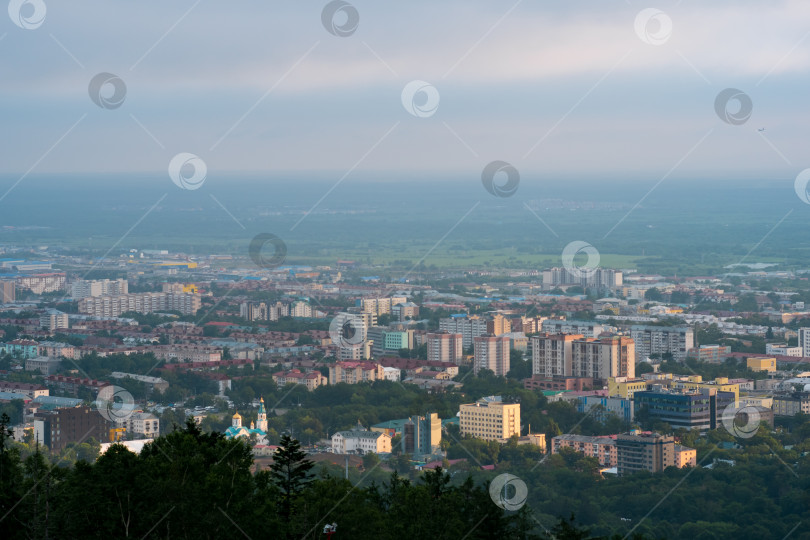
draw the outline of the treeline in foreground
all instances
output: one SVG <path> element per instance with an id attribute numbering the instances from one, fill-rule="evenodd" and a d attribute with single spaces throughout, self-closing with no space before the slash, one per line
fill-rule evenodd
<path id="1" fill-rule="evenodd" d="M 370 460 L 361 478 L 352 470 L 353 483 L 308 460 L 297 441 L 284 435 L 269 470 L 257 471 L 248 445 L 215 432 L 204 432 L 192 421 L 147 445 L 138 456 L 117 444 L 92 463 L 80 459 L 73 467 L 54 465 L 39 451 L 21 459 L 18 446 L 11 441 L 6 419 L 0 419 L 0 539 L 155 538 L 325 539 L 324 525 L 338 523 L 332 540 L 364 538 L 384 539 L 544 539 L 573 540 L 599 538 L 661 538 L 703 540 L 727 538 L 806 538 L 810 516 L 810 474 L 804 458 L 792 465 L 766 452 L 739 454 L 735 467 L 719 462 L 714 469 L 671 469 L 659 474 L 640 473 L 620 478 L 602 478 L 594 459 L 570 452 L 549 456 L 540 467 L 534 459 L 503 461 L 496 472 L 470 470 L 410 472 L 411 478 L 384 472 L 379 462 Z M 528 485 L 527 504 L 517 511 L 505 511 L 492 501 L 488 481 L 503 470 L 515 474 Z"/>
<path id="2" fill-rule="evenodd" d="M 228 440 L 220 433 L 204 433 L 190 420 L 185 426 L 148 444 L 138 456 L 121 445 L 114 445 L 94 463 L 79 460 L 74 467 L 52 466 L 41 452 L 21 460 L 5 424 L 0 427 L 0 539 L 18 539 L 139 538 L 274 538 L 325 538 L 324 525 L 338 523 L 334 538 L 421 539 L 553 538 L 585 538 L 572 524 L 563 520 L 554 528 L 540 535 L 531 531 L 541 528 L 526 507 L 518 512 L 506 512 L 494 503 L 485 485 L 475 485 L 470 477 L 459 485 L 451 485 L 449 473 L 440 469 L 426 473 L 415 482 L 393 473 L 385 483 L 354 487 L 349 481 L 316 471 L 297 441 L 285 436 L 270 470 L 254 472 L 250 446 L 238 440 Z"/>

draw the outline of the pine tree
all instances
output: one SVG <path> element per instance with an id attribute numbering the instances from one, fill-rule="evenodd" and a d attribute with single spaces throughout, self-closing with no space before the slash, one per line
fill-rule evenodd
<path id="1" fill-rule="evenodd" d="M 300 495 L 309 479 L 309 472 L 315 464 L 306 457 L 306 453 L 301 450 L 300 442 L 287 435 L 282 435 L 280 445 L 274 455 L 274 460 L 270 468 L 271 478 L 281 491 L 281 503 L 280 514 L 285 519 L 289 519 L 293 501 Z"/>

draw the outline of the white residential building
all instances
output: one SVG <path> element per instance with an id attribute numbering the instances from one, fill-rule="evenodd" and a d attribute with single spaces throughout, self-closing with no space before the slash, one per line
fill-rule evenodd
<path id="1" fill-rule="evenodd" d="M 77 300 L 88 297 L 113 296 L 128 294 L 128 281 L 124 279 L 111 280 L 105 279 L 103 280 L 81 280 L 74 282 L 71 286 L 71 294 L 72 298 Z"/>
<path id="2" fill-rule="evenodd" d="M 69 315 L 55 309 L 47 309 L 40 317 L 40 327 L 44 329 L 52 332 L 56 330 L 69 328 Z"/>
<path id="3" fill-rule="evenodd" d="M 677 327 L 634 325 L 631 329 L 631 336 L 635 344 L 636 361 L 640 362 L 654 355 L 670 353 L 674 360 L 681 362 L 685 360 L 688 350 L 694 348 L 694 333 L 691 327 Z"/>
<path id="4" fill-rule="evenodd" d="M 125 428 L 128 433 L 133 433 L 142 435 L 146 438 L 155 438 L 160 435 L 159 420 L 154 414 L 142 412 L 137 412 L 124 419 L 116 421 L 117 426 Z"/>
<path id="5" fill-rule="evenodd" d="M 366 430 L 363 426 L 359 425 L 353 429 L 348 431 L 340 431 L 333 434 L 331 438 L 332 444 L 332 453 L 343 454 L 390 453 L 392 448 L 391 445 L 391 437 L 387 434 L 375 431 Z"/>
<path id="6" fill-rule="evenodd" d="M 449 318 L 439 320 L 439 327 L 440 331 L 462 335 L 462 344 L 465 349 L 472 345 L 474 337 L 482 336 L 487 334 L 487 324 L 485 320 L 476 316 L 456 315 Z"/>
<path id="7" fill-rule="evenodd" d="M 550 334 L 578 334 L 588 338 L 597 338 L 604 332 L 612 332 L 617 329 L 598 323 L 586 321 L 569 320 L 547 319 L 542 322 L 542 332 Z"/>

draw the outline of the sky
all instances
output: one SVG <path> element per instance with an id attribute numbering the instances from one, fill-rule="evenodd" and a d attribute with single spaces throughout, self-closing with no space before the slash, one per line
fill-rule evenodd
<path id="1" fill-rule="evenodd" d="M 560 1 L 393 1 L 357 0 L 339 5 L 324 1 L 102 0 L 10 0 L 8 18 L 0 12 L 0 93 L 2 173 L 14 177 L 67 173 L 165 172 L 176 154 L 198 155 L 210 175 L 244 172 L 315 171 L 350 177 L 376 171 L 476 175 L 490 162 L 502 159 L 522 171 L 554 178 L 663 178 L 668 177 L 790 179 L 810 165 L 806 152 L 810 97 L 810 1 L 662 0 L 655 4 L 630 0 Z M 714 101 L 727 88 L 739 89 L 753 107 L 736 122 L 723 121 Z M 90 85 L 99 73 L 111 73 L 126 86 L 115 96 L 111 85 Z M 740 103 L 732 101 L 722 110 L 734 118 Z M 409 94 L 409 87 L 430 91 Z"/>

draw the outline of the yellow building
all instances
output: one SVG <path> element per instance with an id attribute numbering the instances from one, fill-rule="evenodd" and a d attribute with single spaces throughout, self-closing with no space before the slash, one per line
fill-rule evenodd
<path id="1" fill-rule="evenodd" d="M 694 375 L 681 380 L 677 380 L 673 382 L 673 387 L 677 389 L 683 388 L 693 390 L 699 391 L 703 389 L 716 389 L 717 391 L 730 392 L 734 393 L 735 401 L 735 405 L 739 400 L 739 385 L 729 383 L 727 378 L 719 377 L 712 381 L 703 381 L 701 375 Z"/>
<path id="2" fill-rule="evenodd" d="M 504 442 L 514 435 L 520 437 L 520 403 L 503 403 L 501 396 L 490 396 L 479 400 L 475 403 L 460 405 L 460 432 L 462 436 L 467 435 L 485 440 Z"/>
<path id="3" fill-rule="evenodd" d="M 750 395 L 741 397 L 739 405 L 741 407 L 751 406 L 760 407 L 764 408 L 769 409 L 773 408 L 773 395 L 764 395 L 752 396 Z"/>
<path id="4" fill-rule="evenodd" d="M 618 396 L 627 399 L 632 399 L 635 392 L 647 390 L 648 381 L 644 379 L 623 377 L 610 377 L 608 380 L 608 389 L 610 397 Z"/>
<path id="5" fill-rule="evenodd" d="M 697 462 L 696 459 L 696 449 L 690 448 L 676 444 L 674 450 L 675 466 L 678 468 L 682 468 L 688 466 L 695 467 Z"/>
<path id="6" fill-rule="evenodd" d="M 776 358 L 747 358 L 747 367 L 753 371 L 757 371 L 776 372 Z"/>

